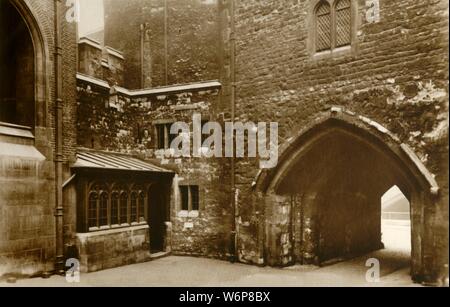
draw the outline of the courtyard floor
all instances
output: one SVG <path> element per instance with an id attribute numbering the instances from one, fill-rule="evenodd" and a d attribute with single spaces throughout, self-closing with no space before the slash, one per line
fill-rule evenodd
<path id="1" fill-rule="evenodd" d="M 181 287 L 196 287 L 215 286 L 238 287 L 291 287 L 314 286 L 355 286 L 360 287 L 397 286 L 414 286 L 409 275 L 408 259 L 398 253 L 386 251 L 380 251 L 369 255 L 344 262 L 320 268 L 297 266 L 281 269 L 265 267 L 264 268 L 240 264 L 233 264 L 219 260 L 172 256 L 145 263 L 81 275 L 81 282 L 77 284 L 68 284 L 64 277 L 54 276 L 49 279 L 40 278 L 24 280 L 19 280 L 14 284 L 0 283 L 0 287 L 50 287 L 57 286 L 68 287 L 125 286 L 150 287 L 154 286 Z M 379 283 L 368 283 L 365 278 L 367 270 L 365 263 L 368 258 L 378 258 L 381 262 L 381 279 Z"/>
<path id="2" fill-rule="evenodd" d="M 81 282 L 77 284 L 68 284 L 64 277 L 54 276 L 48 279 L 39 278 L 24 280 L 18 280 L 15 284 L 0 283 L 0 287 L 50 287 L 54 286 L 71 287 L 95 287 L 99 286 L 108 287 L 112 286 L 117 287 L 127 286 L 144 287 L 206 287 L 210 286 L 241 287 L 299 287 L 322 286 L 383 287 L 402 286 L 419 286 L 412 283 L 409 273 L 410 255 L 408 246 L 399 243 L 408 242 L 409 236 L 408 228 L 390 225 L 384 231 L 384 240 L 393 244 L 386 244 L 387 249 L 375 252 L 365 256 L 319 268 L 312 266 L 295 266 L 281 269 L 277 268 L 251 266 L 243 264 L 233 264 L 223 261 L 199 258 L 171 256 L 146 263 L 138 264 L 81 275 Z M 380 261 L 381 277 L 379 283 L 370 283 L 366 281 L 366 275 L 368 268 L 365 262 L 370 258 L 375 258 Z"/>

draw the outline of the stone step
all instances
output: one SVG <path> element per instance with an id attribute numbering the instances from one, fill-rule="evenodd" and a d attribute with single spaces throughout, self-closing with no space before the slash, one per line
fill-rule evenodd
<path id="1" fill-rule="evenodd" d="M 159 253 L 155 253 L 151 254 L 151 259 L 154 260 L 160 259 L 164 257 L 166 257 L 170 255 L 170 252 L 157 252 Z"/>

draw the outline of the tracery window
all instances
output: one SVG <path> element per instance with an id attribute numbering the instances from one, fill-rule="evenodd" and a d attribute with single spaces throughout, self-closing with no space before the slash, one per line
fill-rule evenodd
<path id="1" fill-rule="evenodd" d="M 104 226 L 108 226 L 108 212 L 109 200 L 109 196 L 107 192 L 102 192 L 99 202 L 99 209 L 98 226 L 100 227 Z"/>
<path id="2" fill-rule="evenodd" d="M 136 223 L 137 221 L 137 208 L 138 196 L 136 192 L 132 192 L 131 196 L 130 213 L 130 222 L 132 223 Z"/>
<path id="3" fill-rule="evenodd" d="M 106 185 L 92 184 L 88 190 L 87 204 L 86 208 L 87 216 L 87 231 L 93 231 L 119 227 L 126 227 L 135 224 L 145 223 L 147 219 L 146 212 L 147 196 L 144 187 L 140 186 L 116 185 Z"/>
<path id="4" fill-rule="evenodd" d="M 122 192 L 120 198 L 120 224 L 127 224 L 128 222 L 128 193 L 123 191 Z"/>
<path id="5" fill-rule="evenodd" d="M 96 192 L 92 192 L 89 196 L 88 207 L 88 224 L 90 228 L 93 227 L 97 227 L 97 210 L 98 200 L 98 196 Z"/>
<path id="6" fill-rule="evenodd" d="M 319 4 L 316 10 L 316 51 L 320 51 L 327 50 L 331 49 L 331 10 L 330 6 L 327 1 L 323 1 L 319 3 Z"/>
<path id="7" fill-rule="evenodd" d="M 351 41 L 351 0 L 341 0 L 336 3 L 335 7 L 335 11 L 336 35 L 336 47 L 340 47 L 350 45 Z"/>
<path id="8" fill-rule="evenodd" d="M 111 198 L 111 224 L 114 225 L 118 225 L 120 224 L 119 217 L 120 216 L 119 205 L 120 196 L 118 192 L 113 192 Z"/>
<path id="9" fill-rule="evenodd" d="M 352 33 L 352 15 L 351 0 L 321 0 L 317 5 L 314 11 L 315 17 L 315 51 L 318 52 L 330 50 L 337 48 L 351 45 Z"/>
<path id="10" fill-rule="evenodd" d="M 143 192 L 142 191 L 139 195 L 139 202 L 138 213 L 139 223 L 145 222 L 146 220 L 145 202 L 145 196 Z"/>

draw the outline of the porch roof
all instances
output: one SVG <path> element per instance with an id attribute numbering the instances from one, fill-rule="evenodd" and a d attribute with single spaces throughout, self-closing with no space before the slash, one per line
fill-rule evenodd
<path id="1" fill-rule="evenodd" d="M 114 170 L 138 172 L 163 173 L 171 174 L 173 171 L 160 167 L 148 162 L 145 162 L 132 156 L 124 154 L 84 149 L 78 149 L 76 162 L 71 168 L 78 169 L 89 169 L 110 170 Z"/>

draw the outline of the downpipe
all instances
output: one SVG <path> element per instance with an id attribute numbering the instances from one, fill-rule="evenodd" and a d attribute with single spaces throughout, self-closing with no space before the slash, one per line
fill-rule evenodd
<path id="1" fill-rule="evenodd" d="M 64 266 L 63 218 L 63 193 L 62 189 L 63 185 L 63 122 L 62 75 L 62 67 L 61 24 L 61 16 L 62 12 L 61 7 L 61 0 L 54 0 L 54 16 L 55 48 L 54 52 L 55 74 L 55 157 L 55 201 L 56 199 L 54 212 L 55 220 L 55 229 L 56 233 L 55 250 L 56 254 L 55 261 L 55 274 L 65 275 Z"/>

